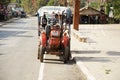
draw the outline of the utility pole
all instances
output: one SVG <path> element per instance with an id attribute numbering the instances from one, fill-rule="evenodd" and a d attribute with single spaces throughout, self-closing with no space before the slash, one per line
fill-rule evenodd
<path id="1" fill-rule="evenodd" d="M 79 19 L 80 15 L 79 13 L 80 7 L 80 0 L 74 0 L 74 10 L 73 23 L 74 29 L 77 30 L 79 29 L 79 21 L 80 17 Z"/>

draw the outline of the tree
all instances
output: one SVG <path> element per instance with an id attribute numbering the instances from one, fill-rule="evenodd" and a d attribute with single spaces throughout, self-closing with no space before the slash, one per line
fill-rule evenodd
<path id="1" fill-rule="evenodd" d="M 30 13 L 31 9 L 31 4 L 30 0 L 22 0 L 21 3 L 21 5 L 27 13 Z"/>
<path id="2" fill-rule="evenodd" d="M 90 5 L 90 7 L 92 7 L 96 9 L 99 9 L 99 5 L 98 7 L 99 3 L 95 2 L 92 2 Z"/>
<path id="3" fill-rule="evenodd" d="M 47 4 L 48 0 L 21 0 L 21 4 L 20 2 L 21 7 L 23 7 L 26 12 L 32 14 L 34 14 L 41 6 L 45 6 Z"/>
<path id="4" fill-rule="evenodd" d="M 67 0 L 59 0 L 60 5 L 65 6 L 67 6 Z"/>
<path id="5" fill-rule="evenodd" d="M 6 4 L 10 3 L 10 0 L 0 0 L 0 4 L 4 5 L 8 5 Z"/>
<path id="6" fill-rule="evenodd" d="M 54 0 L 50 0 L 47 5 L 49 6 L 53 6 L 55 2 Z"/>
<path id="7" fill-rule="evenodd" d="M 114 18 L 119 19 L 120 19 L 120 7 L 119 9 L 120 5 L 120 0 L 113 0 L 113 4 L 112 4 L 114 12 Z"/>
<path id="8" fill-rule="evenodd" d="M 16 0 L 11 0 L 11 2 L 16 2 Z"/>

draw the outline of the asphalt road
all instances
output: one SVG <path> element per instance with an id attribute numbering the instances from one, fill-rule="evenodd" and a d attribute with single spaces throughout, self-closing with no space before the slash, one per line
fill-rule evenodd
<path id="1" fill-rule="evenodd" d="M 31 20 L 30 18 L 24 19 L 25 18 L 18 20 L 17 20 L 13 22 L 8 24 L 1 27 L 0 28 L 0 80 L 37 80 L 38 74 L 40 72 L 38 72 L 40 64 L 36 61 L 37 45 L 36 47 L 37 42 L 36 31 L 36 26 L 32 26 L 37 24 L 35 23 L 31 23 L 32 21 L 35 22 L 35 19 Z"/>
<path id="2" fill-rule="evenodd" d="M 63 62 L 61 61 L 59 61 L 58 57 L 54 55 L 46 55 L 46 58 L 44 63 L 40 63 L 40 62 L 41 61 L 37 60 L 37 47 L 38 43 L 37 30 L 37 17 L 32 17 L 28 18 L 23 18 L 7 24 L 0 27 L 0 80 L 83 80 L 81 74 L 78 69 L 74 61 L 71 60 L 68 64 L 63 64 Z"/>

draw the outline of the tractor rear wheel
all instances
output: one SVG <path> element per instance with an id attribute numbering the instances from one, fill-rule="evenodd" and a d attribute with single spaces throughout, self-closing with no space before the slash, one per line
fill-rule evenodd
<path id="1" fill-rule="evenodd" d="M 44 54 L 45 50 L 41 44 L 39 51 L 40 49 L 39 54 L 40 62 L 43 62 Z"/>
<path id="2" fill-rule="evenodd" d="M 66 64 L 69 59 L 69 47 L 67 45 L 64 50 L 64 64 L 65 62 Z"/>
<path id="3" fill-rule="evenodd" d="M 38 54 L 37 59 L 40 59 L 40 46 L 38 46 Z"/>

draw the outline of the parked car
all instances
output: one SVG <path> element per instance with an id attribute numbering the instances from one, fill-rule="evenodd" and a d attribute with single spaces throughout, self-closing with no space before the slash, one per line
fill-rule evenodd
<path id="1" fill-rule="evenodd" d="M 21 12 L 20 17 L 22 18 L 26 18 L 27 16 L 26 17 L 26 12 L 22 11 Z"/>

